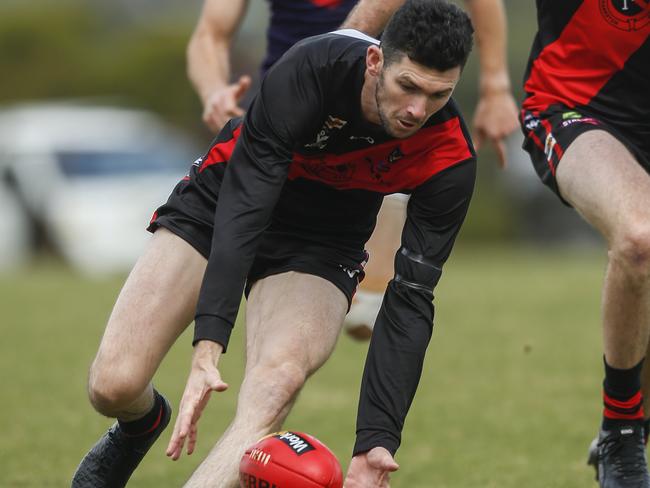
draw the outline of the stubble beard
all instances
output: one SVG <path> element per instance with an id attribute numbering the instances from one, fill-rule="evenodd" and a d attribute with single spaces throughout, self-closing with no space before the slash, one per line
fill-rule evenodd
<path id="1" fill-rule="evenodd" d="M 402 139 L 410 137 L 418 131 L 420 127 L 419 125 L 410 132 L 405 134 L 403 133 L 399 134 L 392 130 L 389 120 L 389 116 L 383 111 L 383 106 L 381 94 L 384 88 L 384 74 L 383 70 L 379 77 L 379 79 L 375 87 L 375 99 L 378 115 L 383 129 L 389 136 Z"/>
<path id="2" fill-rule="evenodd" d="M 386 133 L 392 137 L 399 137 L 391 130 L 387 115 L 383 111 L 381 99 L 380 94 L 380 90 L 383 91 L 384 85 L 384 75 L 383 70 L 380 74 L 379 79 L 375 87 L 375 100 L 378 114 L 382 127 Z"/>

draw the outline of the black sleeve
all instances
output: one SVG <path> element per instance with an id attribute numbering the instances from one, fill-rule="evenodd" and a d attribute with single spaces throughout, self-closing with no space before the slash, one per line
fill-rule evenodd
<path id="1" fill-rule="evenodd" d="M 420 379 L 426 349 L 432 334 L 434 309 L 433 302 L 433 290 L 440 278 L 443 264 L 448 257 L 467 211 L 474 185 L 476 166 L 473 158 L 451 167 L 436 175 L 415 191 L 408 204 L 407 219 L 402 236 L 402 245 L 395 257 L 395 276 L 389 283 L 374 329 L 363 375 L 357 421 L 357 437 L 354 449 L 354 456 L 378 446 L 384 447 L 394 454 L 400 445 L 402 428 Z"/>
<path id="2" fill-rule="evenodd" d="M 304 54 L 294 50 L 294 54 L 286 56 L 269 71 L 258 94 L 244 120 L 242 131 L 228 164 L 219 194 L 215 217 L 211 250 L 199 297 L 195 319 L 194 343 L 205 339 L 220 343 L 226 348 L 239 307 L 246 278 L 254 257 L 262 233 L 269 224 L 271 215 L 287 176 L 293 149 L 298 141 L 305 139 L 306 135 L 315 133 L 313 127 L 322 125 L 323 87 L 327 81 Z"/>

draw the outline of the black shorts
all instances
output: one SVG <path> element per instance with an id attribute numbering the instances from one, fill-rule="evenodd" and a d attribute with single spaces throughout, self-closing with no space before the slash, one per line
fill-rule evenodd
<path id="1" fill-rule="evenodd" d="M 264 233 L 248 276 L 245 291 L 246 297 L 255 281 L 265 277 L 289 271 L 295 271 L 322 277 L 338 287 L 345 295 L 350 305 L 359 283 L 364 278 L 364 269 L 368 256 L 364 248 L 365 240 L 358 239 L 341 245 L 341 238 L 336 228 L 332 228 L 331 235 L 325 235 L 328 231 L 314 225 L 296 226 L 296 216 L 280 215 Z M 159 227 L 166 228 L 186 241 L 207 259 L 210 254 L 213 231 L 213 222 L 219 190 L 226 164 L 216 165 L 200 173 L 195 163 L 188 175 L 177 184 L 167 202 L 156 210 L 147 229 L 153 233 Z M 305 227 L 318 228 L 312 233 L 306 231 Z M 291 201 L 289 207 L 293 207 L 296 203 Z M 313 196 L 315 189 L 308 192 Z"/>
<path id="2" fill-rule="evenodd" d="M 562 106 L 553 106 L 551 110 L 538 114 L 523 110 L 521 124 L 525 139 L 522 147 L 529 153 L 534 167 L 542 182 L 558 195 L 564 204 L 570 206 L 562 197 L 559 192 L 555 176 L 556 170 L 564 153 L 571 144 L 579 135 L 592 130 L 602 130 L 609 133 L 627 147 L 632 154 L 643 168 L 650 173 L 650 143 L 645 136 L 634 137 L 628 131 L 624 131 L 600 118 L 593 116 L 583 109 L 572 109 Z"/>

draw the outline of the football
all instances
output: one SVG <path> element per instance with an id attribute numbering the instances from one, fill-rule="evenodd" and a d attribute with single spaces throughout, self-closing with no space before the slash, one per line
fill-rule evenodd
<path id="1" fill-rule="evenodd" d="M 240 488 L 342 488 L 343 483 L 341 466 L 334 454 L 321 442 L 311 435 L 299 432 L 284 431 L 271 434 L 263 438 L 247 449 L 240 462 Z"/>

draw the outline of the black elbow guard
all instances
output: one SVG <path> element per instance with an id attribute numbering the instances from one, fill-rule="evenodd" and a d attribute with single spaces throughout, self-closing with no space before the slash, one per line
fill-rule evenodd
<path id="1" fill-rule="evenodd" d="M 424 256 L 413 252 L 403 247 L 402 247 L 397 254 L 395 262 L 395 276 L 394 280 L 404 285 L 427 293 L 433 296 L 433 290 L 437 284 L 442 274 L 442 270 L 441 266 L 428 259 Z"/>

